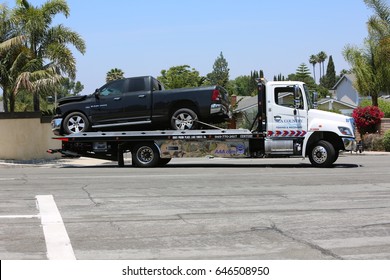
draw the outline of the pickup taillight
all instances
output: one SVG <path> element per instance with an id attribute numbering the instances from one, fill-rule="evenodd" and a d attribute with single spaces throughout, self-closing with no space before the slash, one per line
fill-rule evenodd
<path id="1" fill-rule="evenodd" d="M 214 91 L 213 89 L 212 98 L 211 97 L 212 101 L 220 101 L 221 99 L 221 95 L 219 90 L 217 89 L 215 89 Z"/>

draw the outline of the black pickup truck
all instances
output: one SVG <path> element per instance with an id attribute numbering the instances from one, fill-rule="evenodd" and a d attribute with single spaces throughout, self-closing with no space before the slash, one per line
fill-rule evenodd
<path id="1" fill-rule="evenodd" d="M 181 130 L 198 128 L 199 123 L 219 122 L 229 117 L 229 102 L 227 92 L 221 87 L 215 86 L 166 90 L 158 80 L 150 76 L 143 76 L 118 80 L 111 82 L 96 90 L 94 94 L 87 96 L 66 97 L 60 100 L 52 124 L 53 131 L 57 136 L 89 131 L 113 129 L 117 127 L 125 127 L 130 130 L 150 127 L 154 129 L 172 129 Z"/>

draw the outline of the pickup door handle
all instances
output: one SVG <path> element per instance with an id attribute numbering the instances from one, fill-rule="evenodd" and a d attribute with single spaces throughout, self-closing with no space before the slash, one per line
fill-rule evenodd
<path id="1" fill-rule="evenodd" d="M 147 96 L 144 94 L 142 94 L 137 96 L 140 98 L 145 98 Z"/>
<path id="2" fill-rule="evenodd" d="M 115 96 L 114 101 L 118 101 L 121 100 L 121 97 L 116 97 Z"/>

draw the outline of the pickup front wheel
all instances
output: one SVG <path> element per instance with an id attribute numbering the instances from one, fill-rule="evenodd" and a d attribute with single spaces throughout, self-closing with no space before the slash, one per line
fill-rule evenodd
<path id="1" fill-rule="evenodd" d="M 187 108 L 177 109 L 172 115 L 171 120 L 171 128 L 177 130 L 188 130 L 195 129 L 197 126 L 198 115 L 192 110 Z"/>
<path id="2" fill-rule="evenodd" d="M 83 114 L 79 112 L 73 112 L 65 117 L 63 126 L 65 133 L 69 135 L 70 134 L 78 133 L 88 131 L 89 127 L 89 122 L 87 117 Z"/>

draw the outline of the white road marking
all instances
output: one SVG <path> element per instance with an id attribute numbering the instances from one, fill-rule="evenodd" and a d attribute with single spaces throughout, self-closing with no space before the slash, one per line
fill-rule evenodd
<path id="1" fill-rule="evenodd" d="M 61 216 L 52 195 L 36 195 L 37 203 L 37 207 L 39 210 L 47 249 L 47 256 L 49 260 L 76 260 L 76 259 L 70 240 L 65 227 Z"/>
<path id="2" fill-rule="evenodd" d="M 20 219 L 18 218 L 27 219 L 40 218 L 40 216 L 38 215 L 8 215 L 4 216 L 0 215 L 0 219 Z"/>

